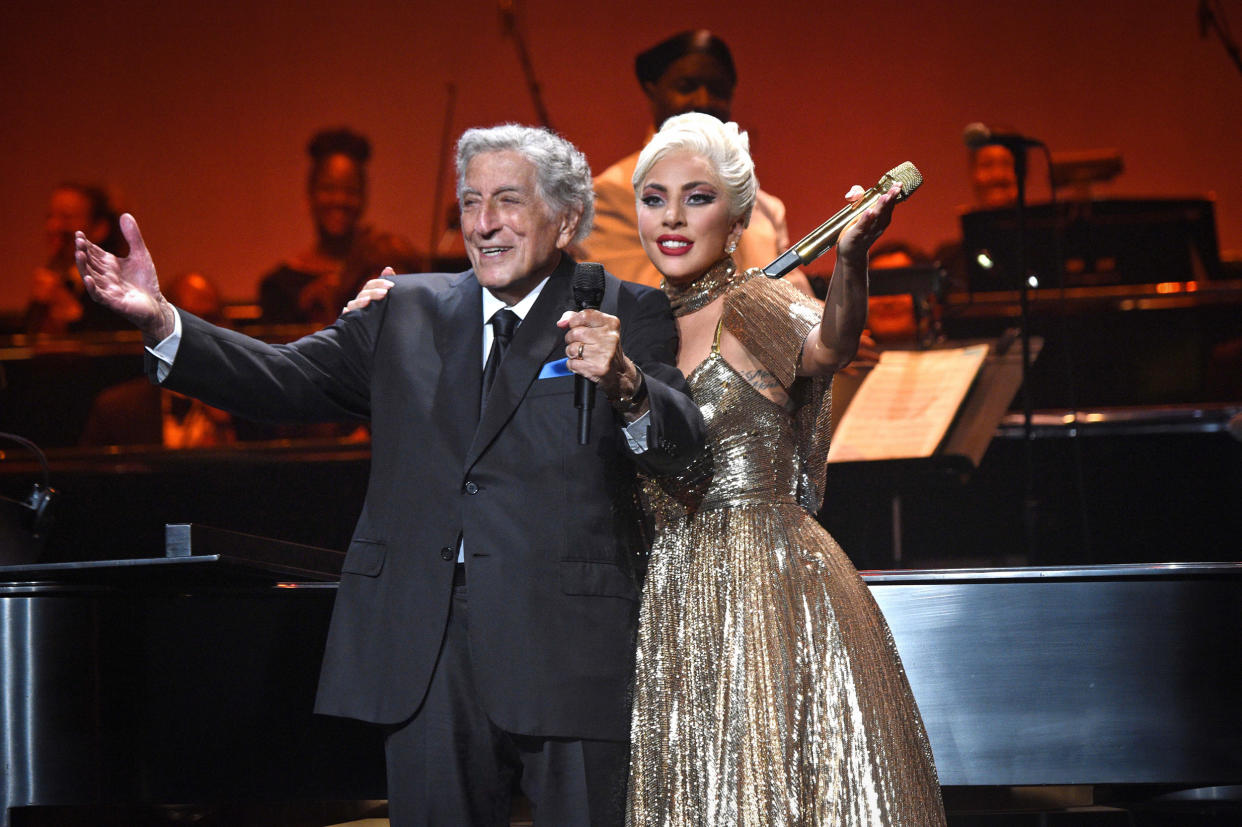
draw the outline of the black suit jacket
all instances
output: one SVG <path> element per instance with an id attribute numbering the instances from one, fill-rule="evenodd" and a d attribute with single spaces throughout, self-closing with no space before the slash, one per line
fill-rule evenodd
<path id="1" fill-rule="evenodd" d="M 615 413 L 602 397 L 593 414 L 590 445 L 577 445 L 572 375 L 537 379 L 546 364 L 564 358 L 564 332 L 554 324 L 570 305 L 572 261 L 564 258 L 515 334 L 481 418 L 479 410 L 481 379 L 481 289 L 473 273 L 400 276 L 386 298 L 288 346 L 268 346 L 183 314 L 183 339 L 166 385 L 242 415 L 275 420 L 367 417 L 372 425 L 372 463 L 367 496 L 344 565 L 321 675 L 316 711 L 382 723 L 398 723 L 416 712 L 432 674 L 447 618 L 459 536 L 464 540 L 470 607 L 470 650 L 482 702 L 494 722 L 507 731 L 533 735 L 625 740 L 629 729 L 628 705 L 640 584 L 635 570 L 644 551 L 637 529 L 635 467 L 662 474 L 681 469 L 703 442 L 703 422 L 675 365 L 676 331 L 663 293 L 608 277 L 601 309 L 621 319 L 623 349 L 647 375 L 651 413 L 648 451 L 636 456 L 627 450 Z"/>

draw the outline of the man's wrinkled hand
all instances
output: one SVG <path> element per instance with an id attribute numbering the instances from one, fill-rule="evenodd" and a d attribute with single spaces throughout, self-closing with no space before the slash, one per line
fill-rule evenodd
<path id="1" fill-rule="evenodd" d="M 87 292 L 93 300 L 124 317 L 142 331 L 147 339 L 158 343 L 172 333 L 175 323 L 175 312 L 160 291 L 156 269 L 135 219 L 128 212 L 120 217 L 120 228 L 130 247 L 130 255 L 121 258 L 107 252 L 87 239 L 82 231 L 75 232 L 75 261 Z"/>
<path id="2" fill-rule="evenodd" d="M 622 352 L 619 319 L 595 309 L 587 309 L 579 311 L 567 311 L 557 323 L 565 332 L 567 366 L 571 371 L 597 383 L 602 392 L 611 400 L 630 395 L 637 385 L 639 375 L 636 367 Z"/>

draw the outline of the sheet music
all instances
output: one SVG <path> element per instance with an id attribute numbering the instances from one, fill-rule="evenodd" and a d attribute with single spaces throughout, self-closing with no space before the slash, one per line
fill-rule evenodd
<path id="1" fill-rule="evenodd" d="M 960 348 L 924 351 L 885 351 L 862 383 L 833 434 L 828 462 L 929 457 L 940 444 L 980 369 L 988 352 L 988 345 L 982 344 Z"/>

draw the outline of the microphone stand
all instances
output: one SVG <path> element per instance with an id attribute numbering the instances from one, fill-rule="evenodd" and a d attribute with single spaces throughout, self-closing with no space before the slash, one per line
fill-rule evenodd
<path id="1" fill-rule="evenodd" d="M 516 0 L 499 0 L 499 10 L 501 14 L 503 33 L 513 38 L 527 86 L 540 124 L 549 129 L 553 129 L 542 97 L 540 84 L 536 78 L 526 42 L 517 22 L 516 9 Z"/>
<path id="2" fill-rule="evenodd" d="M 1209 27 L 1215 31 L 1218 38 L 1238 70 L 1242 73 L 1242 58 L 1237 43 L 1233 41 L 1228 32 L 1212 9 L 1210 0 L 1200 0 L 1198 11 L 1198 15 L 1201 39 L 1206 37 Z"/>
<path id="3" fill-rule="evenodd" d="M 1034 493 L 1033 428 L 1033 405 L 1029 373 L 1031 357 L 1030 334 L 1029 286 L 1026 265 L 1025 247 L 1026 237 L 1026 198 L 1027 148 L 1025 144 L 1016 143 L 1009 146 L 1014 158 L 1014 168 L 1017 186 L 1017 198 L 1015 209 L 1017 226 L 1016 249 L 1016 269 L 1019 276 L 1019 292 L 1021 335 L 1021 360 L 1024 460 L 1024 483 L 1023 506 L 1024 541 L 1028 562 L 1032 562 L 1035 550 L 1037 505 Z"/>
<path id="4" fill-rule="evenodd" d="M 456 86 L 452 81 L 446 84 L 447 97 L 446 108 L 442 128 L 440 149 L 433 195 L 430 237 L 428 247 L 428 271 L 439 272 L 438 255 L 442 234 L 439 227 L 443 206 L 443 196 L 447 174 L 447 168 L 452 149 L 452 125 L 457 94 Z"/>

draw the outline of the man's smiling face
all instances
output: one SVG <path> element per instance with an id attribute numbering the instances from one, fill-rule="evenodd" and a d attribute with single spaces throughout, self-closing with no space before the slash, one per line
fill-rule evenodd
<path id="1" fill-rule="evenodd" d="M 467 165 L 460 201 L 463 235 L 467 252 L 479 283 L 508 304 L 518 302 L 557 266 L 562 251 L 572 240 L 577 223 L 577 216 L 554 215 L 538 191 L 535 165 L 518 151 L 505 150 L 477 154 Z"/>

